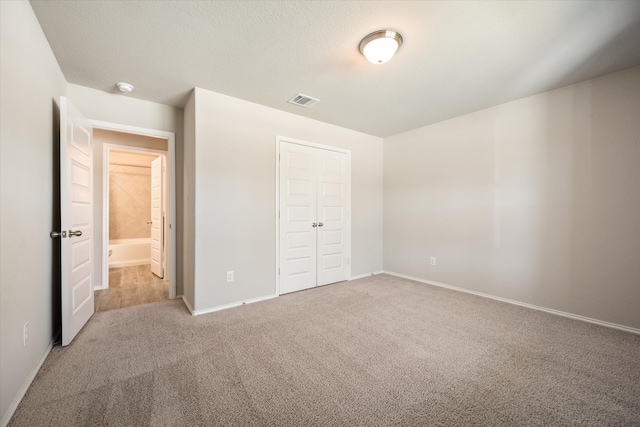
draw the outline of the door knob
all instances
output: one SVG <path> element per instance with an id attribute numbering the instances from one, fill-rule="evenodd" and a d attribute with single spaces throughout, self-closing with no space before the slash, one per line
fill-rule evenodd
<path id="1" fill-rule="evenodd" d="M 69 234 L 68 232 L 69 237 L 76 236 L 82 236 L 82 231 L 78 230 L 79 231 L 75 231 L 69 230 Z"/>
<path id="2" fill-rule="evenodd" d="M 322 227 L 323 225 L 322 221 L 321 223 L 320 221 L 318 224 L 319 227 Z"/>
<path id="3" fill-rule="evenodd" d="M 62 238 L 66 238 L 66 231 L 59 232 L 53 231 L 51 232 L 50 233 L 50 237 L 53 238 L 58 238 L 58 237 Z"/>
<path id="4" fill-rule="evenodd" d="M 312 225 L 312 227 L 315 227 L 313 228 L 317 227 L 318 224 L 314 222 Z"/>

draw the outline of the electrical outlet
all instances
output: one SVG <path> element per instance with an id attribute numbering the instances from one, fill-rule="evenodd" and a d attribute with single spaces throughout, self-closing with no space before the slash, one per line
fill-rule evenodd
<path id="1" fill-rule="evenodd" d="M 430 257 L 430 265 L 432 266 L 436 266 L 436 257 L 432 257 L 434 256 Z"/>
<path id="2" fill-rule="evenodd" d="M 23 329 L 23 346 L 26 346 L 26 344 L 28 337 L 28 333 L 29 323 L 28 321 L 24 324 Z"/>
<path id="3" fill-rule="evenodd" d="M 234 280 L 234 271 L 227 271 L 227 282 L 233 282 Z"/>

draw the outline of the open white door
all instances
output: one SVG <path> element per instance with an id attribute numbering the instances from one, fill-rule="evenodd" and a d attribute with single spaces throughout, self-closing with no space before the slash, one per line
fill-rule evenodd
<path id="1" fill-rule="evenodd" d="M 93 184 L 92 165 L 92 128 L 82 115 L 64 96 L 60 98 L 61 133 L 60 148 L 60 169 L 61 225 L 62 231 L 58 234 L 61 239 L 61 270 L 62 346 L 69 344 L 94 313 L 93 278 L 93 237 L 92 188 Z"/>
<path id="2" fill-rule="evenodd" d="M 164 278 L 163 258 L 164 240 L 163 189 L 163 179 L 164 157 L 159 155 L 151 164 L 151 217 L 152 221 L 151 228 L 151 272 L 160 278 Z"/>

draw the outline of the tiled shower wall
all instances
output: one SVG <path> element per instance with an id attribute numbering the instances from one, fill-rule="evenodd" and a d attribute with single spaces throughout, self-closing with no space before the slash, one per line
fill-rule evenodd
<path id="1" fill-rule="evenodd" d="M 109 165 L 109 239 L 151 238 L 151 226 L 146 223 L 151 219 L 151 171 L 150 167 L 136 166 Z"/>

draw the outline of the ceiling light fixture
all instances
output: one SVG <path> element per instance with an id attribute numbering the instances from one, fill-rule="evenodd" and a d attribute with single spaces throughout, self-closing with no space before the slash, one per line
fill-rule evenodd
<path id="1" fill-rule="evenodd" d="M 116 85 L 121 92 L 126 93 L 130 93 L 133 91 L 134 87 L 134 86 L 128 83 L 122 82 L 118 82 Z"/>
<path id="2" fill-rule="evenodd" d="M 403 42 L 403 38 L 401 34 L 394 30 L 385 29 L 373 32 L 365 37 L 360 43 L 359 48 L 360 52 L 372 63 L 377 64 L 385 63 L 391 59 L 399 49 Z"/>

